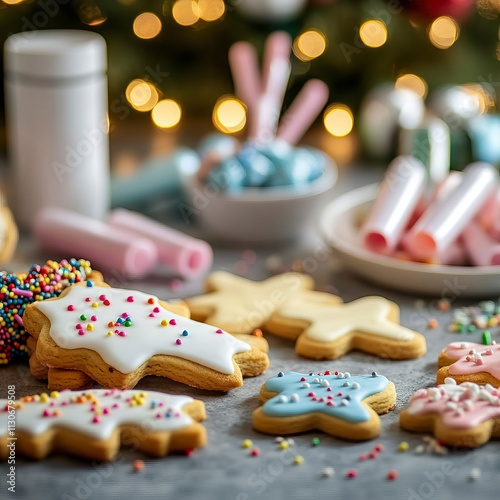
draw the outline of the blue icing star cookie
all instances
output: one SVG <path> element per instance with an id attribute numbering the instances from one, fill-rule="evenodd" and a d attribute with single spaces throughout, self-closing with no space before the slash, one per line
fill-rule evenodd
<path id="1" fill-rule="evenodd" d="M 378 415 L 394 409 L 396 402 L 396 395 L 394 384 L 385 377 L 374 372 L 370 375 L 351 376 L 348 372 L 333 372 L 327 371 L 323 373 L 313 373 L 305 374 L 294 372 L 280 373 L 266 382 L 263 386 L 261 392 L 262 407 L 254 411 L 253 418 L 253 425 L 256 430 L 270 434 L 291 434 L 316 429 L 337 437 L 355 440 L 371 439 L 379 435 L 380 421 Z"/>

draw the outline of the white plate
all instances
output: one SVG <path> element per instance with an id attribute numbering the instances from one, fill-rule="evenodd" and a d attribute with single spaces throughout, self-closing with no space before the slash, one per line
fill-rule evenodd
<path id="1" fill-rule="evenodd" d="M 378 184 L 372 184 L 352 191 L 341 196 L 326 206 L 320 218 L 320 228 L 323 236 L 342 262 L 355 273 L 377 284 L 405 292 L 436 296 L 452 300 L 463 297 L 492 297 L 500 294 L 500 266 L 456 266 L 434 265 L 405 261 L 373 253 L 360 246 L 359 226 L 375 198 Z"/>

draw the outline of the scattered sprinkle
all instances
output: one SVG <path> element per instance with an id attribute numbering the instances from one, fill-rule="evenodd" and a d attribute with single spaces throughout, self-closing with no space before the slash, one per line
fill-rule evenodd
<path id="1" fill-rule="evenodd" d="M 387 479 L 393 481 L 391 480 L 396 480 L 398 477 L 398 472 L 394 469 L 390 469 L 392 470 L 389 470 L 387 475 Z"/>
<path id="2" fill-rule="evenodd" d="M 325 467 L 322 472 L 322 476 L 325 478 L 329 478 L 333 477 L 335 472 L 333 468 L 331 467 Z"/>
<path id="3" fill-rule="evenodd" d="M 296 465 L 301 465 L 304 461 L 304 457 L 301 455 L 296 455 L 294 458 L 293 463 Z"/>
<path id="4" fill-rule="evenodd" d="M 448 299 L 442 298 L 444 299 L 440 299 L 438 303 L 438 309 L 442 312 L 446 312 L 450 310 L 451 306 L 450 302 Z"/>
<path id="5" fill-rule="evenodd" d="M 242 441 L 241 446 L 244 448 L 248 448 L 252 447 L 253 443 L 252 440 L 248 439 L 246 439 Z"/>
<path id="6" fill-rule="evenodd" d="M 320 445 L 320 438 L 316 437 L 314 437 L 311 442 L 312 446 L 316 446 L 315 447 Z"/>
<path id="7" fill-rule="evenodd" d="M 251 456 L 254 457 L 258 457 L 260 455 L 260 451 L 259 448 L 253 448 L 250 453 Z"/>
<path id="8" fill-rule="evenodd" d="M 434 318 L 433 318 L 428 321 L 428 325 L 427 325 L 429 329 L 436 329 L 439 325 L 438 320 Z"/>
<path id="9" fill-rule="evenodd" d="M 140 472 L 144 470 L 145 466 L 144 462 L 141 460 L 135 460 L 133 463 L 133 472 Z"/>
<path id="10" fill-rule="evenodd" d="M 472 468 L 470 471 L 469 476 L 469 480 L 474 481 L 478 480 L 481 476 L 481 470 L 478 468 Z"/>
<path id="11" fill-rule="evenodd" d="M 346 478 L 351 479 L 356 478 L 357 476 L 357 470 L 355 469 L 349 469 L 346 473 Z"/>
<path id="12" fill-rule="evenodd" d="M 279 449 L 282 450 L 287 450 L 289 447 L 289 445 L 287 441 L 284 440 L 279 443 Z"/>
<path id="13" fill-rule="evenodd" d="M 409 447 L 409 443 L 405 441 L 401 441 L 398 447 L 398 449 L 400 452 L 404 452 L 408 451 Z"/>

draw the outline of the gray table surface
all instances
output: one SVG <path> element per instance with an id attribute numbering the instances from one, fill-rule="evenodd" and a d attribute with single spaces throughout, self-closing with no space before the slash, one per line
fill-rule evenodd
<path id="1" fill-rule="evenodd" d="M 336 361 L 320 362 L 296 357 L 292 343 L 269 336 L 271 366 L 265 375 L 244 381 L 244 386 L 227 394 L 216 394 L 187 387 L 165 379 L 147 377 L 137 387 L 201 398 L 206 403 L 208 445 L 191 456 L 171 456 L 164 459 L 149 459 L 139 453 L 123 450 L 115 463 L 95 464 L 56 454 L 41 462 L 30 462 L 18 457 L 16 465 L 16 494 L 8 492 L 5 477 L 6 464 L 1 464 L 0 498 L 9 497 L 71 500 L 75 499 L 190 498 L 196 499 L 337 498 L 409 499 L 413 500 L 470 498 L 475 495 L 481 498 L 499 498 L 500 442 L 494 441 L 474 451 L 451 451 L 446 456 L 429 453 L 416 454 L 414 450 L 422 441 L 422 436 L 408 433 L 400 429 L 398 423 L 399 412 L 407 405 L 410 396 L 418 388 L 433 385 L 437 366 L 437 356 L 442 347 L 460 337 L 446 330 L 452 314 L 438 311 L 436 299 L 405 295 L 367 283 L 345 271 L 334 257 L 313 262 L 307 258 L 324 245 L 317 231 L 313 228 L 296 244 L 257 250 L 257 261 L 249 267 L 246 277 L 262 280 L 270 274 L 264 262 L 269 255 L 279 255 L 287 265 L 297 260 L 306 263 L 317 282 L 317 288 L 339 294 L 346 302 L 372 293 L 382 295 L 400 304 L 402 324 L 423 333 L 427 337 L 428 351 L 421 359 L 395 362 L 356 352 L 351 353 Z M 285 451 L 280 451 L 273 437 L 262 435 L 252 430 L 251 413 L 258 405 L 258 392 L 265 379 L 281 371 L 322 371 L 327 369 L 362 374 L 375 370 L 393 380 L 397 388 L 398 402 L 395 411 L 381 417 L 382 425 L 380 437 L 372 442 L 351 443 L 314 432 L 294 436 L 295 445 Z M 127 282 L 114 275 L 106 279 L 115 286 L 133 287 L 154 293 L 165 299 L 190 296 L 202 292 L 202 279 L 186 284 L 177 292 L 171 291 L 162 276 L 138 282 Z M 5 397 L 7 384 L 15 384 L 18 397 L 45 390 L 44 384 L 31 378 L 27 366 L 23 364 L 1 368 L 1 397 Z M 341 170 L 340 179 L 332 196 L 380 178 L 382 169 L 353 168 Z M 244 248 L 216 246 L 214 269 L 237 270 Z M 48 258 L 28 240 L 23 240 L 13 265 L 18 266 Z M 379 442 L 385 449 L 376 459 L 359 462 L 359 455 L 371 450 Z M 260 450 L 260 456 L 252 457 L 241 445 L 243 439 L 251 439 Z M 132 472 L 132 461 L 143 458 L 146 468 L 140 473 Z M 396 469 L 400 475 L 396 481 L 387 481 L 386 476 L 389 469 Z M 437 318 L 440 326 L 433 331 L 425 328 L 430 318 Z M 410 443 L 410 450 L 403 454 L 397 450 L 401 440 Z M 336 473 L 330 478 L 321 477 L 324 467 L 333 467 Z M 481 470 L 481 477 L 473 482 L 469 476 L 473 467 Z M 356 468 L 359 475 L 354 479 L 346 479 L 346 470 Z M 456 300 L 452 307 L 473 304 L 477 301 Z M 302 465 L 293 465 L 295 454 L 305 457 Z M 472 341 L 479 341 L 480 333 L 463 335 Z M 312 446 L 311 438 L 320 437 L 320 446 Z M 499 329 L 493 329 L 493 336 L 498 340 Z"/>

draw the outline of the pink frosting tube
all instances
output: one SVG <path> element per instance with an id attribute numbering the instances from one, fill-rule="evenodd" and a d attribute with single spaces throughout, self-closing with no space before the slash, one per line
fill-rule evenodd
<path id="1" fill-rule="evenodd" d="M 416 159 L 410 156 L 399 156 L 391 162 L 379 188 L 374 205 L 361 230 L 362 240 L 366 248 L 374 252 L 388 255 L 394 252 L 422 195 L 426 180 L 426 171 L 424 165 Z"/>
<path id="2" fill-rule="evenodd" d="M 249 42 L 240 41 L 232 45 L 229 51 L 229 61 L 236 92 L 237 96 L 246 104 L 249 112 L 249 136 L 256 136 L 257 132 L 257 114 L 258 102 L 261 92 L 261 85 L 257 54 L 254 47 Z"/>
<path id="3" fill-rule="evenodd" d="M 477 219 L 480 225 L 496 240 L 500 240 L 500 189 L 497 189 L 490 197 L 479 213 Z"/>
<path id="4" fill-rule="evenodd" d="M 425 262 L 426 264 L 435 265 L 445 265 L 462 266 L 467 264 L 468 260 L 464 246 L 459 239 L 454 242 L 440 255 L 435 257 L 431 260 Z M 412 261 L 414 260 L 408 252 L 402 249 L 398 249 L 393 255 L 396 258 L 403 260 Z"/>
<path id="5" fill-rule="evenodd" d="M 143 238 L 136 238 L 131 234 L 100 221 L 62 208 L 50 207 L 44 209 L 36 216 L 34 226 L 34 235 L 39 244 L 45 248 L 61 252 L 67 255 L 81 255 L 92 262 L 95 267 L 122 275 L 128 278 L 141 278 L 147 275 L 157 265 L 158 251 L 153 242 Z"/>
<path id="6" fill-rule="evenodd" d="M 487 163 L 477 162 L 469 165 L 464 171 L 463 181 L 445 196 L 430 205 L 406 236 L 404 242 L 404 247 L 413 257 L 419 260 L 432 260 L 436 255 L 440 255 L 459 235 L 477 214 L 497 185 L 498 174 L 495 168 Z"/>
<path id="7" fill-rule="evenodd" d="M 327 86 L 323 81 L 314 79 L 308 81 L 301 90 L 283 116 L 278 127 L 277 137 L 285 141 L 291 145 L 295 145 L 314 121 L 328 100 L 329 91 Z"/>
<path id="8" fill-rule="evenodd" d="M 199 276 L 209 269 L 213 261 L 213 252 L 209 244 L 202 240 L 196 239 L 181 232 L 168 227 L 152 219 L 138 213 L 124 209 L 114 209 L 109 215 L 108 222 L 111 227 L 129 232 L 129 234 L 147 238 L 155 244 L 158 250 L 159 260 L 180 276 L 187 279 L 192 279 Z"/>
<path id="9" fill-rule="evenodd" d="M 462 234 L 462 238 L 468 255 L 472 263 L 477 266 L 500 265 L 500 243 L 496 241 L 477 224 L 472 221 L 465 229 Z"/>

